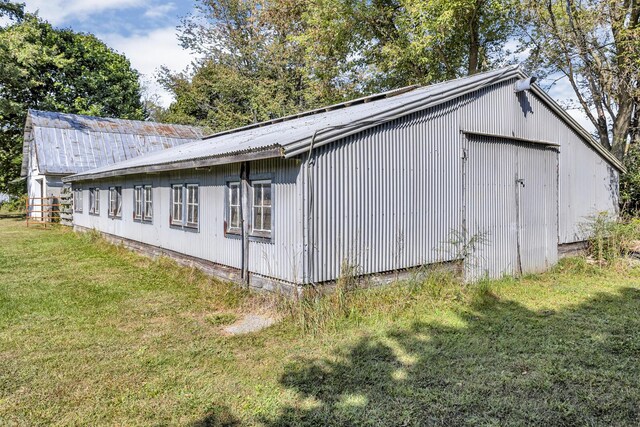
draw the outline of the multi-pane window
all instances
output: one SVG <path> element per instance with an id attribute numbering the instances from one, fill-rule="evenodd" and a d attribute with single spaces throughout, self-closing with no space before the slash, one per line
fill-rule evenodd
<path id="1" fill-rule="evenodd" d="M 199 212 L 198 211 L 199 206 L 198 193 L 198 185 L 192 184 L 186 185 L 187 201 L 187 211 L 186 226 L 197 227 L 199 219 L 198 216 Z"/>
<path id="2" fill-rule="evenodd" d="M 134 205 L 133 216 L 134 220 L 142 220 L 143 215 L 144 201 L 144 190 L 142 186 L 134 186 Z"/>
<path id="3" fill-rule="evenodd" d="M 122 187 L 110 187 L 108 194 L 109 198 L 108 203 L 108 213 L 109 217 L 117 218 L 121 218 L 122 210 Z"/>
<path id="4" fill-rule="evenodd" d="M 188 184 L 184 185 L 172 185 L 171 200 L 171 224 L 173 225 L 194 228 L 198 228 L 199 218 L 199 188 L 197 184 Z"/>
<path id="5" fill-rule="evenodd" d="M 152 188 L 149 184 L 145 186 L 134 186 L 134 204 L 133 217 L 135 221 L 152 221 Z"/>
<path id="6" fill-rule="evenodd" d="M 240 217 L 240 182 L 228 182 L 228 201 L 227 199 L 228 206 L 227 223 L 227 227 L 229 231 L 234 231 L 238 232 L 241 228 Z"/>
<path id="7" fill-rule="evenodd" d="M 144 204 L 143 217 L 145 221 L 151 221 L 153 216 L 152 193 L 152 188 L 149 184 L 144 187 Z"/>
<path id="8" fill-rule="evenodd" d="M 263 235 L 270 235 L 272 228 L 272 221 L 271 212 L 272 208 L 271 193 L 271 181 L 260 181 L 253 183 L 253 230 L 256 234 Z"/>
<path id="9" fill-rule="evenodd" d="M 89 191 L 89 213 L 95 215 L 99 215 L 100 211 L 100 189 L 98 188 L 90 188 Z"/>
<path id="10" fill-rule="evenodd" d="M 183 221 L 183 185 L 172 185 L 172 192 L 171 203 L 172 207 L 171 212 L 171 224 L 176 225 L 182 225 Z"/>
<path id="11" fill-rule="evenodd" d="M 73 206 L 74 212 L 82 213 L 83 209 L 83 193 L 82 189 L 77 188 L 73 190 Z"/>

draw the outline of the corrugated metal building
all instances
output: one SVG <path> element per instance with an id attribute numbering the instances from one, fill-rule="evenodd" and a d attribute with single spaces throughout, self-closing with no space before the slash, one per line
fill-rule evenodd
<path id="1" fill-rule="evenodd" d="M 38 199 L 44 197 L 59 197 L 63 177 L 96 168 L 110 165 L 148 153 L 173 147 L 200 139 L 203 135 L 203 130 L 197 127 L 98 117 L 33 110 L 28 110 L 23 146 L 23 158 L 21 176 L 27 180 L 27 191 L 30 199 Z"/>
<path id="2" fill-rule="evenodd" d="M 406 88 L 218 134 L 184 145 L 65 178 L 74 185 L 77 203 L 74 221 L 78 229 L 94 228 L 128 244 L 204 266 L 222 277 L 247 281 L 255 287 L 291 289 L 303 284 L 331 282 L 339 277 L 342 262 L 357 266 L 361 274 L 384 274 L 432 263 L 463 261 L 468 279 L 541 271 L 557 262 L 559 246 L 584 240 L 581 224 L 599 211 L 618 211 L 618 176 L 624 167 L 535 84 L 525 91 L 515 92 L 516 81 L 527 78 L 517 66 L 430 86 Z M 473 250 L 468 241 L 482 241 Z"/>

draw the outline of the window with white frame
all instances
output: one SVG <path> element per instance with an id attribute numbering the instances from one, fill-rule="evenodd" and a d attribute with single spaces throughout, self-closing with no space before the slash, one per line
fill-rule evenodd
<path id="1" fill-rule="evenodd" d="M 83 212 L 83 190 L 78 188 L 77 188 L 73 190 L 73 206 L 74 212 L 81 213 Z"/>
<path id="2" fill-rule="evenodd" d="M 240 205 L 241 201 L 240 196 L 240 182 L 229 182 L 228 184 L 227 191 L 228 195 L 227 200 L 227 205 L 228 209 L 227 214 L 227 232 L 240 232 L 241 228 L 240 217 Z"/>
<path id="3" fill-rule="evenodd" d="M 143 216 L 144 202 L 144 190 L 142 186 L 134 186 L 134 201 L 133 220 L 142 220 Z"/>
<path id="4" fill-rule="evenodd" d="M 134 221 L 143 221 L 147 222 L 152 221 L 152 186 L 150 185 L 141 186 L 134 186 L 134 198 L 133 202 L 134 204 L 133 217 Z"/>
<path id="5" fill-rule="evenodd" d="M 197 184 L 186 184 L 184 185 L 172 185 L 171 198 L 171 225 L 192 228 L 198 228 L 199 220 L 199 188 Z"/>
<path id="6" fill-rule="evenodd" d="M 172 225 L 182 225 L 183 221 L 183 185 L 172 185 L 171 210 L 171 218 L 170 220 Z"/>
<path id="7" fill-rule="evenodd" d="M 89 213 L 95 215 L 99 215 L 100 211 L 100 189 L 98 188 L 90 188 L 89 191 Z"/>
<path id="8" fill-rule="evenodd" d="M 143 219 L 146 221 L 151 221 L 153 217 L 153 213 L 152 186 L 147 184 L 144 188 L 144 202 Z"/>
<path id="9" fill-rule="evenodd" d="M 197 227 L 199 220 L 199 202 L 198 185 L 193 184 L 186 185 L 187 200 L 186 207 L 187 211 L 186 220 L 186 226 L 193 227 Z"/>
<path id="10" fill-rule="evenodd" d="M 270 237 L 272 229 L 272 214 L 271 181 L 257 181 L 252 183 L 253 191 L 253 218 L 252 231 L 257 235 Z"/>
<path id="11" fill-rule="evenodd" d="M 121 218 L 122 210 L 122 187 L 109 187 L 108 196 L 108 213 L 109 217 L 116 218 Z"/>

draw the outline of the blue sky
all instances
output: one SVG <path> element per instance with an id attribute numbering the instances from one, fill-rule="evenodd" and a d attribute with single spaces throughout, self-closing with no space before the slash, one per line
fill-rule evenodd
<path id="1" fill-rule="evenodd" d="M 195 4 L 194 0 L 176 0 L 172 1 L 154 0 L 23 0 L 26 4 L 26 8 L 30 13 L 38 10 L 41 17 L 57 27 L 69 27 L 76 31 L 93 33 L 111 47 L 129 58 L 132 64 L 142 75 L 142 81 L 149 91 L 160 95 L 161 103 L 166 106 L 170 103 L 171 97 L 155 81 L 154 75 L 160 66 L 165 65 L 176 72 L 185 69 L 195 57 L 180 47 L 176 35 L 176 27 L 180 22 L 181 17 L 188 15 L 193 9 Z"/>
<path id="2" fill-rule="evenodd" d="M 129 58 L 132 64 L 142 75 L 142 82 L 149 92 L 159 94 L 161 105 L 168 106 L 172 97 L 156 83 L 155 74 L 159 67 L 164 65 L 175 71 L 184 70 L 195 57 L 180 47 L 176 34 L 176 28 L 180 23 L 180 19 L 190 13 L 195 5 L 195 0 L 174 0 L 170 1 L 156 0 L 24 0 L 27 10 L 31 12 L 39 11 L 41 17 L 58 27 L 69 27 L 77 31 L 93 33 L 108 45 Z M 563 104 L 574 97 L 571 87 L 566 80 L 557 83 L 549 92 L 552 97 Z M 568 110 L 587 130 L 592 131 L 593 127 L 581 110 Z M 516 46 L 507 46 L 512 50 Z"/>

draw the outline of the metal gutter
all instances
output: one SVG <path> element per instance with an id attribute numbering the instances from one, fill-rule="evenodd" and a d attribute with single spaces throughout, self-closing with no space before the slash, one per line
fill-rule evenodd
<path id="1" fill-rule="evenodd" d="M 193 159 L 184 161 L 172 162 L 134 167 L 126 167 L 126 165 L 121 168 L 100 172 L 78 174 L 66 177 L 61 180 L 64 182 L 76 182 L 128 175 L 164 172 L 176 170 L 200 168 L 232 163 L 265 159 L 283 157 L 281 147 L 269 147 L 256 151 L 223 156 Z"/>

